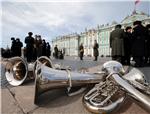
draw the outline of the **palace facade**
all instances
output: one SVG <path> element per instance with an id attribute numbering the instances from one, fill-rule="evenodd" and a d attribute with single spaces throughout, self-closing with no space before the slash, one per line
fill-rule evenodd
<path id="1" fill-rule="evenodd" d="M 83 43 L 84 49 L 84 55 L 87 56 L 93 56 L 93 48 L 94 40 L 98 40 L 97 41 L 99 45 L 99 55 L 102 56 L 102 55 L 106 56 L 110 56 L 111 52 L 111 50 L 109 44 L 109 39 L 111 31 L 114 30 L 116 24 L 118 24 L 118 23 L 114 21 L 112 24 L 108 25 L 110 24 L 103 25 L 99 25 L 93 29 L 88 29 L 90 30 L 85 29 L 85 31 L 78 34 L 76 33 L 63 36 L 56 37 L 53 41 L 52 39 L 52 47 L 53 49 L 55 45 L 57 45 L 59 50 L 65 50 L 65 55 L 72 56 L 78 56 L 79 53 L 78 50 L 80 44 Z M 128 26 L 132 26 L 134 21 L 138 20 L 142 21 L 143 25 L 145 25 L 150 24 L 150 16 L 146 14 L 141 12 L 142 13 L 138 13 L 135 11 L 129 16 L 128 16 L 120 23 L 119 24 L 121 24 L 123 28 L 126 28 Z"/>

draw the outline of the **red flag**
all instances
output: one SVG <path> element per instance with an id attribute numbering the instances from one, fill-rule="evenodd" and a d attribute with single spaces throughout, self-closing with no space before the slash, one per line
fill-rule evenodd
<path id="1" fill-rule="evenodd" d="M 141 0 L 136 0 L 135 3 L 135 5 L 139 3 L 140 1 Z"/>

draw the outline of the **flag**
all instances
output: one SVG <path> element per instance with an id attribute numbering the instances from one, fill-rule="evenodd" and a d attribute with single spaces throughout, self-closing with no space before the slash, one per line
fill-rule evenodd
<path id="1" fill-rule="evenodd" d="M 141 0 L 136 0 L 135 3 L 136 6 L 140 1 Z"/>

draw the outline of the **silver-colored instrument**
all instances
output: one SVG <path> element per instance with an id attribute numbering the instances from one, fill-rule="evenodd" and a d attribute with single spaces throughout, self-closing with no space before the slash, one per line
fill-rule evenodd
<path id="1" fill-rule="evenodd" d="M 35 92 L 34 103 L 37 104 L 38 104 L 38 99 L 41 94 L 47 91 L 52 89 L 67 88 L 69 90 L 73 87 L 81 86 L 85 86 L 89 84 L 93 84 L 98 83 L 102 80 L 102 76 L 99 75 L 103 75 L 103 73 L 93 74 L 87 74 L 89 73 L 83 74 L 85 73 L 71 72 L 72 71 L 65 69 L 67 70 L 61 70 L 53 69 L 41 64 L 38 64 L 35 72 L 36 76 L 35 83 Z"/>
<path id="2" fill-rule="evenodd" d="M 50 59 L 44 56 L 42 56 L 38 58 L 34 63 L 30 63 L 28 64 L 23 58 L 19 57 L 15 57 L 8 59 L 8 61 L 5 68 L 5 74 L 6 78 L 9 83 L 10 84 L 14 86 L 16 86 L 20 85 L 26 80 L 30 80 L 35 78 L 35 75 L 34 74 L 37 62 L 37 61 L 41 61 L 39 62 L 49 67 L 53 67 L 52 63 Z"/>
<path id="3" fill-rule="evenodd" d="M 147 110 L 150 111 L 150 86 L 147 84 L 143 74 L 138 70 L 134 68 L 128 73 L 127 74 L 123 74 L 125 73 L 121 64 L 115 61 L 109 61 L 104 64 L 102 70 L 107 74 L 105 79 L 107 80 L 101 82 L 98 84 L 96 84 L 94 88 L 89 91 L 83 98 L 83 103 L 86 108 L 90 111 L 96 113 L 109 113 L 113 111 L 121 105 L 125 99 L 127 95 L 134 99 L 136 102 Z"/>
<path id="4" fill-rule="evenodd" d="M 84 86 L 90 84 L 96 84 L 94 88 L 90 90 L 87 94 L 84 95 L 83 99 L 83 103 L 86 108 L 90 111 L 96 113 L 109 113 L 120 107 L 124 102 L 127 97 L 125 96 L 128 96 L 132 98 L 150 112 L 150 87 L 148 83 L 146 81 L 143 74 L 138 70 L 134 68 L 128 73 L 125 73 L 125 72 L 122 65 L 118 62 L 114 61 L 109 61 L 104 64 L 102 69 L 102 73 L 91 74 L 87 73 L 83 73 L 71 72 L 68 70 L 58 70 L 50 68 L 40 63 L 37 66 L 35 72 L 36 77 L 35 82 L 35 92 L 34 103 L 38 105 L 38 99 L 41 94 L 49 90 L 58 88 L 66 88 L 70 89 L 72 87 L 80 86 Z"/>

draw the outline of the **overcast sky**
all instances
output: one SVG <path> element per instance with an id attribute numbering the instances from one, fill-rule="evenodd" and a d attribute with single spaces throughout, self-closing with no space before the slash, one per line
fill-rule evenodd
<path id="1" fill-rule="evenodd" d="M 40 1 L 34 0 L 3 0 L 1 3 L 1 8 L 0 13 L 2 13 L 2 17 L 1 19 L 2 23 L 0 23 L 1 29 L 1 34 L 0 47 L 4 47 L 4 49 L 7 45 L 10 46 L 11 42 L 10 38 L 13 37 L 20 38 L 23 43 L 24 41 L 25 36 L 26 38 L 28 32 L 32 31 L 34 34 L 40 34 L 45 40 L 50 42 L 53 39 L 57 36 L 62 35 L 64 35 L 76 32 L 79 33 L 84 31 L 87 26 L 88 29 L 92 28 L 96 28 L 97 24 L 103 24 L 112 23 L 112 21 L 117 21 L 118 23 L 122 21 L 127 15 L 131 15 L 133 11 L 134 7 L 134 0 L 126 1 L 121 0 L 115 1 L 113 0 L 113 2 L 108 0 L 102 1 L 94 0 L 94 2 L 90 0 L 89 0 L 85 2 L 85 0 L 76 1 L 70 0 L 71 2 L 66 1 L 68 0 L 48 0 L 50 1 L 44 0 Z M 148 14 L 150 13 L 150 1 L 142 1 L 138 4 L 137 5 L 137 11 L 140 12 L 144 12 Z"/>

